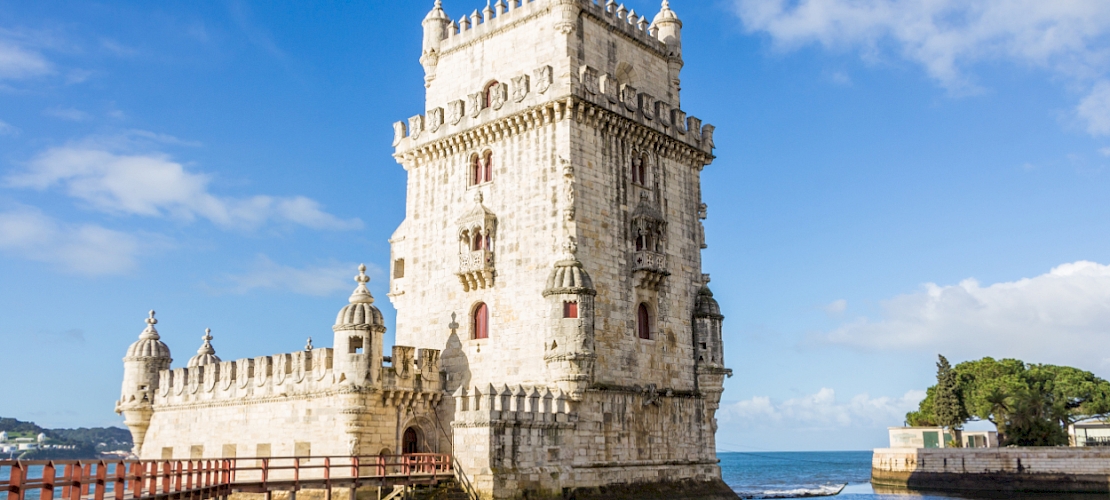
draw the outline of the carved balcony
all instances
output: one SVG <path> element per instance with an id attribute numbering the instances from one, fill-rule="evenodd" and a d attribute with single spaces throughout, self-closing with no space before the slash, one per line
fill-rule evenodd
<path id="1" fill-rule="evenodd" d="M 493 286 L 494 273 L 494 253 L 487 250 L 479 250 L 460 254 L 459 257 L 459 269 L 457 273 L 465 291 L 491 287 Z"/>
<path id="2" fill-rule="evenodd" d="M 660 284 L 670 273 L 667 269 L 667 256 L 663 253 L 651 251 L 637 251 L 633 253 L 633 275 L 638 281 L 636 286 L 647 289 L 656 290 Z"/>

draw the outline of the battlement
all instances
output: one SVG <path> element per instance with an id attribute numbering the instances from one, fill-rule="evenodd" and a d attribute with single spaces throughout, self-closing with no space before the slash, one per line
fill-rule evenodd
<path id="1" fill-rule="evenodd" d="M 159 371 L 158 387 L 154 403 L 155 407 L 193 404 L 205 402 L 229 402 L 276 397 L 307 396 L 321 394 L 340 389 L 342 380 L 337 380 L 333 367 L 336 355 L 330 347 L 303 351 Z M 439 350 L 394 346 L 392 358 L 381 360 L 381 381 L 370 388 L 392 393 L 439 393 L 441 389 L 439 370 Z"/>
<path id="2" fill-rule="evenodd" d="M 490 384 L 484 389 L 474 387 L 469 390 L 463 387 L 458 388 L 453 395 L 456 405 L 455 421 L 453 425 L 457 427 L 482 426 L 497 422 L 506 422 L 521 425 L 564 424 L 572 423 L 577 418 L 572 408 L 573 403 L 569 396 L 558 389 L 554 392 L 548 387 L 516 385 L 511 387 L 505 384 L 499 389 Z"/>

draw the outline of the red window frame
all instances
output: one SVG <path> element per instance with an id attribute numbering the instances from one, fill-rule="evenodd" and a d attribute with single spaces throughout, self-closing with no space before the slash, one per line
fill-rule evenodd
<path id="1" fill-rule="evenodd" d="M 473 329 L 473 339 L 486 339 L 489 337 L 488 326 L 488 308 L 486 304 L 480 303 L 474 310 L 472 323 Z"/>
<path id="2" fill-rule="evenodd" d="M 564 304 L 563 317 L 567 319 L 575 319 L 579 317 L 578 308 L 578 301 L 565 301 Z"/>

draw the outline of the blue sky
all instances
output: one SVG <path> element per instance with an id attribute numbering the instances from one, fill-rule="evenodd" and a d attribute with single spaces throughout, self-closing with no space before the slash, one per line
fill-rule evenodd
<path id="1" fill-rule="evenodd" d="M 1110 378 L 1110 206 L 1110 5 L 1100 0 L 1053 2 L 1026 0 L 716 0 L 673 0 L 684 24 L 683 108 L 717 126 L 717 161 L 703 171 L 709 247 L 703 258 L 726 318 L 727 361 L 737 374 L 727 383 L 718 438 L 722 450 L 864 449 L 885 443 L 885 426 L 897 425 L 933 380 L 937 352 L 959 361 L 988 355 L 1079 366 Z M 357 263 L 371 265 L 371 289 L 390 322 L 393 314 L 385 296 L 388 238 L 403 216 L 404 172 L 390 156 L 391 122 L 421 112 L 420 21 L 432 2 L 81 2 L 0 0 L 0 362 L 11 378 L 0 414 L 55 426 L 120 424 L 112 409 L 121 378 L 121 356 L 142 329 L 147 309 L 157 309 L 160 330 L 180 365 L 200 346 L 204 328 L 212 328 L 218 355 L 230 359 L 296 350 L 312 335 L 318 346 L 330 345 L 330 323 L 350 292 Z M 478 1 L 446 0 L 445 9 L 455 18 L 480 6 Z M 651 17 L 659 9 L 655 1 L 630 1 L 626 4 Z"/>

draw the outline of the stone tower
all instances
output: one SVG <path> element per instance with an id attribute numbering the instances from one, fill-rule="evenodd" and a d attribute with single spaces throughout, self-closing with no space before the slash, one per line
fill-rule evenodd
<path id="1" fill-rule="evenodd" d="M 124 359 L 124 375 L 120 400 L 116 403 L 116 412 L 124 416 L 126 424 L 131 432 L 134 444 L 133 453 L 139 455 L 153 414 L 153 404 L 159 385 L 159 372 L 170 368 L 172 361 L 170 350 L 161 340 L 155 326 L 159 322 L 155 318 L 155 311 L 151 311 L 146 321 L 147 326 L 140 335 L 138 340 L 130 346 Z"/>
<path id="2" fill-rule="evenodd" d="M 713 128 L 681 110 L 682 22 L 665 0 L 653 22 L 610 0 L 502 0 L 453 19 L 438 0 L 423 22 L 426 112 L 395 124 L 395 157 L 408 173 L 406 218 L 392 237 L 391 299 L 397 310 L 397 342 L 440 349 L 448 397 L 438 415 L 460 464 L 484 495 L 499 498 L 595 491 L 598 487 L 659 488 L 666 483 L 685 481 L 683 497 L 730 497 L 721 480 L 715 450 L 716 413 L 725 376 L 720 313 L 701 268 L 706 210 L 701 198 L 700 171 L 713 160 Z"/>

